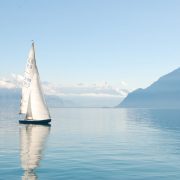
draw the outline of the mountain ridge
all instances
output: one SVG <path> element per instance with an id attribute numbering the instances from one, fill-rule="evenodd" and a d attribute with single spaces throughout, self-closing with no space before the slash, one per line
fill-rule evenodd
<path id="1" fill-rule="evenodd" d="M 173 71 L 160 77 L 159 79 L 146 88 L 144 89 L 140 88 L 128 94 L 128 96 L 116 107 L 129 108 L 180 108 L 180 68 L 178 68 Z"/>

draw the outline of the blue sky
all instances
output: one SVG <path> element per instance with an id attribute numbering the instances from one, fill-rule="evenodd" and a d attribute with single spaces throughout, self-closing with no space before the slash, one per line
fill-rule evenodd
<path id="1" fill-rule="evenodd" d="M 7 76 L 12 73 L 21 74 L 23 73 L 29 49 L 31 45 L 31 40 L 34 39 L 36 47 L 37 62 L 42 80 L 58 83 L 95 83 L 105 81 L 117 86 L 121 81 L 125 81 L 130 88 L 134 89 L 140 87 L 145 87 L 162 75 L 180 66 L 180 1 L 170 0 L 88 0 L 37 0 L 16 0 L 12 1 L 8 0 L 0 1 L 0 44 L 1 54 L 0 65 L 1 69 L 0 73 L 0 77 Z"/>

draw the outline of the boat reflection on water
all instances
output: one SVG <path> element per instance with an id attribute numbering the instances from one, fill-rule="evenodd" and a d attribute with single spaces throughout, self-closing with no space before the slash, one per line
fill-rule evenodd
<path id="1" fill-rule="evenodd" d="M 42 153 L 48 136 L 50 131 L 50 125 L 32 125 L 28 124 L 30 125 L 21 125 L 20 128 L 20 151 L 21 165 L 24 171 L 24 175 L 22 177 L 23 180 L 33 180 L 38 179 L 35 170 L 39 165 L 42 158 Z"/>

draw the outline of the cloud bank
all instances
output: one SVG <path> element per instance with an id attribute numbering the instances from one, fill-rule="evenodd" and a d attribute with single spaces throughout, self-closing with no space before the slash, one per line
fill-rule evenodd
<path id="1" fill-rule="evenodd" d="M 119 84 L 119 87 L 114 87 L 108 83 L 106 82 L 101 83 L 91 84 L 82 83 L 65 85 L 63 84 L 59 84 L 48 82 L 42 82 L 43 89 L 45 93 L 46 94 L 50 95 L 65 96 L 80 96 L 85 97 L 83 96 L 94 97 L 119 97 L 121 98 L 126 97 L 129 92 L 129 90 L 127 88 L 127 84 L 123 81 L 122 80 Z M 12 75 L 8 78 L 0 78 L 0 88 L 5 88 L 9 89 L 20 88 L 23 80 L 23 76 L 14 74 L 10 74 Z"/>

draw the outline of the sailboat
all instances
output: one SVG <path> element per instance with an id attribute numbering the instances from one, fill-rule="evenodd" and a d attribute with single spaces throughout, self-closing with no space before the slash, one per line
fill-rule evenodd
<path id="1" fill-rule="evenodd" d="M 22 94 L 20 106 L 20 114 L 25 114 L 25 119 L 21 120 L 19 120 L 19 123 L 28 124 L 46 124 L 52 121 L 51 120 L 51 119 L 49 111 L 44 97 L 41 85 L 40 80 L 38 69 L 36 63 L 35 52 L 34 41 L 33 43 L 28 56 L 28 60 L 25 71 L 24 76 L 24 78 L 22 86 Z"/>

